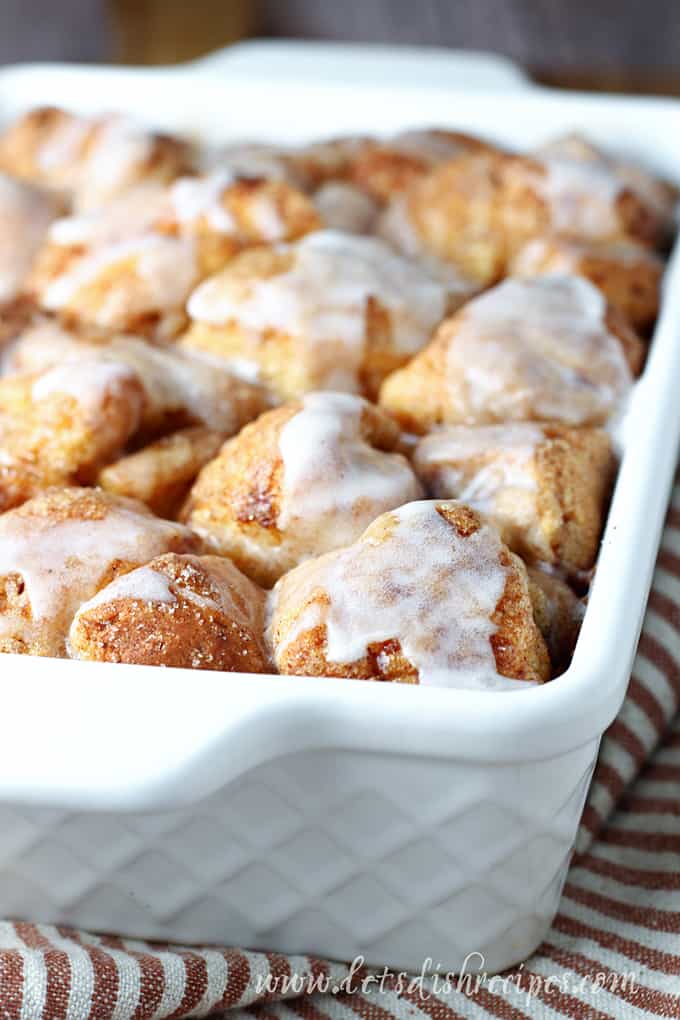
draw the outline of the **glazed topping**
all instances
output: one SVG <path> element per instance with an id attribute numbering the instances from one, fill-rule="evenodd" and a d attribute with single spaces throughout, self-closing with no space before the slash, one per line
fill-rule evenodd
<path id="1" fill-rule="evenodd" d="M 279 246 L 277 250 L 292 254 L 293 262 L 288 271 L 260 279 L 235 282 L 227 271 L 203 283 L 192 295 L 188 307 L 193 319 L 216 325 L 236 320 L 243 328 L 261 333 L 272 328 L 302 338 L 323 367 L 319 387 L 356 390 L 365 341 L 367 302 L 373 297 L 390 312 L 393 346 L 407 355 L 415 352 L 424 344 L 433 328 L 443 316 L 446 308 L 446 289 L 409 262 L 393 253 L 380 241 L 328 231 L 310 234 L 294 245 Z"/>
<path id="2" fill-rule="evenodd" d="M 143 184 L 132 188 L 100 208 L 74 216 L 62 218 L 53 223 L 48 234 L 49 240 L 57 245 L 99 247 L 141 236 L 146 233 L 163 213 L 167 203 L 167 190 L 158 184 Z"/>
<path id="3" fill-rule="evenodd" d="M 32 260 L 43 240 L 56 211 L 53 201 L 42 192 L 0 172 L 0 303 L 15 297 L 30 267 Z"/>
<path id="4" fill-rule="evenodd" d="M 168 577 L 147 565 L 131 571 L 116 578 L 80 607 L 74 619 L 77 620 L 81 615 L 90 611 L 99 605 L 126 599 L 134 599 L 140 601 L 158 603 L 171 603 L 176 602 L 176 597 L 170 589 Z"/>
<path id="5" fill-rule="evenodd" d="M 79 619 L 101 605 L 107 605 L 124 600 L 131 600 L 152 604 L 155 611 L 172 613 L 179 600 L 191 603 L 204 613 L 223 613 L 238 626 L 247 629 L 252 628 L 256 622 L 261 623 L 262 601 L 260 590 L 246 579 L 230 561 L 219 557 L 182 555 L 172 554 L 166 557 L 161 557 L 116 578 L 81 605 L 74 618 L 71 635 Z"/>
<path id="6" fill-rule="evenodd" d="M 53 395 L 60 394 L 71 396 L 83 407 L 92 412 L 102 411 L 107 398 L 113 394 L 120 395 L 123 389 L 131 383 L 136 384 L 138 380 L 137 374 L 128 366 L 123 363 L 93 358 L 56 365 L 42 373 L 32 385 L 32 399 L 37 402 L 47 399 Z"/>
<path id="7" fill-rule="evenodd" d="M 571 159 L 550 155 L 541 161 L 547 173 L 536 177 L 538 192 L 549 204 L 552 229 L 558 233 L 597 240 L 621 234 L 621 227 L 616 204 L 623 188 L 622 181 L 604 161 Z"/>
<path id="8" fill-rule="evenodd" d="M 135 172 L 152 154 L 154 137 L 124 117 L 116 116 L 90 123 L 95 126 L 92 143 L 89 147 L 79 183 L 78 204 L 82 207 L 91 207 L 105 201 L 131 181 Z"/>
<path id="9" fill-rule="evenodd" d="M 377 206 L 368 195 L 353 185 L 340 181 L 330 181 L 320 187 L 314 194 L 314 202 L 323 222 L 328 229 L 347 232 L 353 234 L 364 234 L 369 232 L 377 214 Z"/>
<path id="10" fill-rule="evenodd" d="M 320 531 L 331 537 L 333 548 L 348 543 L 380 513 L 421 496 L 420 486 L 404 457 L 373 448 L 362 433 L 362 417 L 370 411 L 370 405 L 360 398 L 348 394 L 332 393 L 315 393 L 305 396 L 302 409 L 285 424 L 279 438 L 279 448 L 283 462 L 283 497 L 277 526 L 291 532 L 304 551 L 312 553 L 328 546 L 328 542 L 320 540 Z"/>
<path id="11" fill-rule="evenodd" d="M 170 189 L 170 199 L 176 216 L 181 224 L 193 224 L 203 216 L 215 231 L 229 234 L 235 232 L 236 226 L 233 218 L 222 203 L 223 194 L 234 182 L 236 178 L 230 170 L 220 170 L 204 177 L 196 178 L 182 178 L 175 182 Z"/>
<path id="12" fill-rule="evenodd" d="M 447 374 L 451 402 L 461 421 L 476 422 L 532 419 L 579 424 L 603 422 L 611 415 L 633 382 L 620 340 L 605 325 L 606 304 L 600 292 L 589 282 L 577 276 L 545 276 L 528 280 L 510 279 L 465 305 L 447 351 Z"/>
<path id="13" fill-rule="evenodd" d="M 483 512 L 491 513 L 495 507 L 498 493 L 510 489 L 528 494 L 536 493 L 535 455 L 537 448 L 544 439 L 542 428 L 532 423 L 511 423 L 499 426 L 451 426 L 431 434 L 419 442 L 414 455 L 414 466 L 428 479 L 437 496 L 457 498 Z"/>
<path id="14" fill-rule="evenodd" d="M 92 313 L 94 321 L 103 327 L 117 324 L 127 317 L 153 310 L 176 308 L 183 304 L 198 278 L 194 248 L 190 241 L 154 235 L 146 235 L 135 239 L 103 246 L 75 259 L 66 270 L 46 287 L 41 298 L 42 305 L 49 310 L 59 310 L 67 307 L 77 298 L 81 291 L 97 283 L 105 274 L 111 274 L 111 285 L 116 283 L 116 271 L 127 281 L 126 273 L 132 272 L 137 281 L 137 286 L 126 286 L 123 293 L 119 286 L 110 286 L 101 296 L 101 303 Z"/>
<path id="15" fill-rule="evenodd" d="M 207 424 L 219 431 L 228 432 L 239 425 L 237 402 L 251 392 L 248 385 L 236 378 L 224 362 L 171 347 L 155 346 L 133 337 L 113 337 L 104 347 L 83 342 L 51 322 L 45 322 L 25 331 L 8 358 L 9 371 L 39 371 L 59 363 L 65 377 L 83 359 L 110 366 L 101 370 L 105 374 L 125 366 L 142 381 L 146 395 L 146 408 L 153 429 L 158 424 L 157 419 L 184 410 L 190 419 Z"/>
<path id="16" fill-rule="evenodd" d="M 121 499 L 108 501 L 102 506 L 97 498 L 89 497 L 97 512 L 89 514 L 86 509 L 81 516 L 71 517 L 58 512 L 42 514 L 26 512 L 28 507 L 0 515 L 0 575 L 18 574 L 22 578 L 31 609 L 33 625 L 44 623 L 58 628 L 61 621 L 64 633 L 79 604 L 93 596 L 106 572 L 117 562 L 134 564 L 147 561 L 164 552 L 175 542 L 191 533 L 183 526 L 156 518 L 141 511 L 135 503 Z M 16 632 L 17 622 L 15 614 L 0 615 L 0 633 Z"/>
<path id="17" fill-rule="evenodd" d="M 82 150 L 93 127 L 94 121 L 81 117 L 67 115 L 61 119 L 58 126 L 49 133 L 47 140 L 40 145 L 37 154 L 38 167 L 46 174 L 59 173 L 62 169 L 70 167 L 80 157 Z"/>
<path id="18" fill-rule="evenodd" d="M 507 572 L 500 559 L 502 547 L 497 531 L 486 524 L 464 538 L 441 516 L 434 501 L 413 502 L 379 518 L 355 545 L 297 567 L 277 584 L 272 597 L 274 615 L 280 617 L 316 594 L 317 600 L 301 613 L 276 649 L 277 655 L 303 632 L 322 623 L 326 626 L 326 658 L 333 663 L 350 664 L 362 658 L 372 644 L 397 639 L 405 656 L 418 671 L 420 684 L 457 687 L 516 687 L 516 683 L 498 674 L 490 640 L 496 629 L 491 618 L 505 589 Z M 318 601 L 319 591 L 327 594 L 328 604 Z"/>

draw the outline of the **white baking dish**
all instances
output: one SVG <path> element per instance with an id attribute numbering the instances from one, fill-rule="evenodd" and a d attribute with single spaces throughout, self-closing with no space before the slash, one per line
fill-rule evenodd
<path id="1" fill-rule="evenodd" d="M 637 385 L 624 433 L 623 458 L 581 636 L 569 672 L 546 686 L 509 694 L 313 679 L 251 676 L 3 657 L 4 726 L 0 748 L 0 915 L 71 924 L 132 935 L 313 953 L 418 969 L 427 956 L 442 968 L 458 967 L 469 952 L 480 952 L 488 969 L 505 967 L 529 954 L 542 938 L 554 915 L 601 734 L 614 717 L 624 696 L 652 572 L 680 437 L 680 256 L 675 252 L 666 277 L 664 305 L 643 377 Z M 0 117 L 3 121 L 33 104 L 56 103 L 85 112 L 120 108 L 154 124 L 217 141 L 243 138 L 294 141 L 341 132 L 388 132 L 416 125 L 452 125 L 525 148 L 564 131 L 578 130 L 680 182 L 680 104 L 674 101 L 565 94 L 533 88 L 471 93 L 411 80 L 408 72 L 384 83 L 264 76 L 250 77 L 242 62 L 236 71 L 142 70 L 36 66 L 0 71 Z"/>

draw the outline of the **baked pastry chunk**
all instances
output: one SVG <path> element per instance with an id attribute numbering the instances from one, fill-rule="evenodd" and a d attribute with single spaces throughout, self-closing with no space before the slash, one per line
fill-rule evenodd
<path id="1" fill-rule="evenodd" d="M 464 133 L 439 129 L 405 131 L 385 140 L 375 140 L 365 144 L 350 163 L 348 176 L 351 181 L 365 190 L 381 203 L 387 202 L 436 166 L 465 154 L 499 151 L 479 138 Z"/>
<path id="2" fill-rule="evenodd" d="M 384 413 L 361 398 L 347 394 L 319 392 L 266 413 L 225 444 L 218 457 L 204 468 L 193 488 L 183 518 L 216 551 L 231 558 L 248 576 L 269 587 L 285 572 L 307 558 L 352 542 L 377 515 L 423 494 L 407 459 L 395 451 L 400 437 L 398 428 Z"/>
<path id="3" fill-rule="evenodd" d="M 378 517 L 355 544 L 302 564 L 279 580 L 271 595 L 269 637 L 276 665 L 281 673 L 394 681 L 460 687 L 508 687 L 508 679 L 543 682 L 549 675 L 548 653 L 533 616 L 525 566 L 502 542 L 496 530 L 473 510 L 458 502 L 414 502 Z"/>
<path id="4" fill-rule="evenodd" d="M 167 188 L 151 185 L 135 187 L 106 206 L 54 222 L 27 284 L 28 293 L 45 309 L 77 323 L 111 330 L 125 330 L 159 339 L 171 338 L 183 324 L 186 299 L 199 280 L 222 268 L 234 254 L 252 245 L 298 238 L 322 223 L 310 199 L 283 182 L 235 178 L 224 171 L 204 177 L 182 177 Z"/>
<path id="5" fill-rule="evenodd" d="M 136 184 L 153 181 L 163 183 L 171 181 L 190 167 L 190 152 L 186 143 L 172 137 L 147 131 L 123 116 L 82 117 L 54 107 L 33 109 L 13 123 L 0 137 L 0 170 L 65 193 L 70 197 L 75 208 L 80 210 L 100 205 Z"/>
<path id="6" fill-rule="evenodd" d="M 624 186 L 637 194 L 642 201 L 652 209 L 657 219 L 658 240 L 663 243 L 670 239 L 675 230 L 675 217 L 679 196 L 677 186 L 645 169 L 643 166 L 613 157 L 602 150 L 585 137 L 574 133 L 552 139 L 537 151 L 538 158 L 547 158 L 564 159 L 603 167 L 607 170 L 613 171 Z"/>
<path id="7" fill-rule="evenodd" d="M 201 278 L 217 272 L 239 251 L 256 245 L 295 240 L 321 227 L 322 222 L 312 201 L 285 181 L 238 177 L 227 170 L 218 170 L 205 176 L 179 178 L 167 191 L 167 209 L 158 218 L 156 229 L 166 233 L 191 239 L 195 245 Z"/>
<path id="8" fill-rule="evenodd" d="M 546 276 L 528 280 L 510 279 L 465 305 L 458 313 L 444 322 L 428 346 L 405 367 L 384 380 L 379 401 L 407 430 L 421 434 L 440 424 L 488 424 L 506 421 L 558 421 L 571 425 L 602 424 L 619 409 L 641 364 L 645 347 L 618 312 L 608 307 L 600 292 L 585 279 L 574 276 Z"/>
<path id="9" fill-rule="evenodd" d="M 180 555 L 170 552 L 117 577 L 78 609 L 69 632 L 68 651 L 72 658 L 112 662 L 256 673 L 268 671 L 268 658 L 264 642 L 264 592 L 242 575 L 228 559 L 211 556 Z"/>
<path id="10" fill-rule="evenodd" d="M 535 568 L 528 568 L 530 595 L 534 609 L 534 617 L 549 650 L 553 676 L 557 676 L 566 671 L 570 663 L 576 643 L 585 611 L 584 604 L 565 581 L 556 574 Z"/>
<path id="11" fill-rule="evenodd" d="M 17 508 L 0 515 L 0 651 L 47 656 L 65 657 L 65 642 L 72 620 L 79 606 L 115 577 L 167 552 L 195 552 L 199 542 L 186 527 L 154 517 L 142 504 L 113 496 L 95 489 L 58 488 L 48 490 Z"/>
<path id="12" fill-rule="evenodd" d="M 127 331 L 156 340 L 171 340 L 185 325 L 185 302 L 200 278 L 200 268 L 192 240 L 150 232 L 127 240 L 96 246 L 89 250 L 49 242 L 40 250 L 26 285 L 26 293 L 41 308 L 60 317 L 67 325 L 111 331 Z"/>
<path id="13" fill-rule="evenodd" d="M 224 441 L 225 434 L 200 426 L 174 432 L 155 441 L 139 450 L 121 458 L 100 471 L 97 477 L 97 484 L 109 492 L 140 500 L 161 517 L 174 517 L 185 499 L 195 479 L 202 467 L 216 456 Z"/>
<path id="14" fill-rule="evenodd" d="M 644 246 L 628 242 L 613 244 L 592 245 L 552 236 L 534 239 L 518 251 L 512 259 L 509 268 L 509 274 L 524 277 L 552 274 L 575 274 L 583 276 L 598 287 L 610 305 L 619 309 L 637 331 L 649 333 L 658 315 L 661 283 L 664 270 L 664 260 Z"/>
<path id="15" fill-rule="evenodd" d="M 17 298 L 35 255 L 43 241 L 51 221 L 58 215 L 60 208 L 54 197 L 17 179 L 0 173 L 0 305 Z"/>
<path id="16" fill-rule="evenodd" d="M 526 559 L 559 565 L 567 570 L 589 570 L 594 563 L 605 514 L 606 502 L 614 475 L 615 461 L 608 434 L 600 429 L 567 427 L 526 422 L 486 426 L 448 426 L 432 433 L 420 441 L 415 451 L 413 461 L 416 472 L 436 498 L 456 498 L 482 512 L 496 523 L 505 542 Z"/>
<path id="17" fill-rule="evenodd" d="M 359 187 L 380 203 L 384 203 L 433 167 L 467 152 L 496 151 L 492 146 L 478 138 L 461 132 L 439 129 L 419 129 L 405 131 L 384 139 L 356 136 L 350 136 L 322 141 L 286 151 L 284 158 L 288 166 L 304 186 L 311 190 L 329 181 L 346 181 Z"/>
<path id="18" fill-rule="evenodd" d="M 40 490 L 52 485 L 91 481 L 101 465 L 117 455 L 139 426 L 145 396 L 142 384 L 134 371 L 122 363 L 83 359 L 77 362 L 60 365 L 33 373 L 6 376 L 0 380 L 0 510 L 6 510 L 23 502 Z"/>
<path id="19" fill-rule="evenodd" d="M 22 332 L 7 356 L 7 368 L 14 372 L 34 372 L 56 365 L 67 366 L 86 358 L 126 366 L 136 374 L 144 390 L 144 398 L 137 436 L 139 443 L 187 426 L 200 424 L 231 436 L 266 407 L 265 395 L 261 389 L 235 375 L 226 364 L 171 347 L 156 347 L 137 338 L 125 336 L 89 336 L 85 339 L 53 322 L 42 321 Z"/>
<path id="20" fill-rule="evenodd" d="M 650 244 L 658 242 L 662 228 L 654 208 L 637 192 L 628 187 L 609 165 L 554 156 L 533 159 L 496 152 L 463 155 L 417 179 L 387 210 L 379 228 L 380 235 L 408 255 L 428 253 L 453 264 L 482 286 L 489 286 L 505 274 L 510 257 L 529 240 L 550 232 L 583 241 L 604 243 L 630 240 Z"/>
<path id="21" fill-rule="evenodd" d="M 219 274 L 205 281 L 191 296 L 188 306 L 191 324 L 179 346 L 236 361 L 253 372 L 282 399 L 290 399 L 314 389 L 336 389 L 375 397 L 383 377 L 406 361 L 423 346 L 449 307 L 450 293 L 446 287 L 377 240 L 327 231 L 312 233 L 295 244 L 248 251 L 237 257 Z"/>

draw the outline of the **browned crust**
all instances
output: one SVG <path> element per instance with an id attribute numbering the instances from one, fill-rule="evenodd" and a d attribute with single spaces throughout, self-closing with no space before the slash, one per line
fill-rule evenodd
<path id="1" fill-rule="evenodd" d="M 279 444 L 282 429 L 302 408 L 302 403 L 296 401 L 267 412 L 245 427 L 237 436 L 225 443 L 218 456 L 204 467 L 192 489 L 181 515 L 182 519 L 199 532 L 216 551 L 231 558 L 241 570 L 260 584 L 270 587 L 282 572 L 275 560 L 268 561 L 262 553 L 280 546 L 283 536 L 278 524 L 282 501 L 283 465 Z M 377 408 L 367 405 L 362 413 L 361 426 L 366 440 L 378 449 L 392 452 L 399 442 L 399 431 L 395 424 Z"/>
<path id="2" fill-rule="evenodd" d="M 321 570 L 319 588 L 292 613 L 281 619 L 274 619 L 272 633 L 277 667 L 281 673 L 411 683 L 418 683 L 418 671 L 405 657 L 397 638 L 368 645 L 366 656 L 351 663 L 331 663 L 326 657 L 326 626 L 322 623 L 303 630 L 276 655 L 276 647 L 312 604 L 322 606 L 329 603 L 329 597 L 323 588 L 323 573 Z M 492 618 L 497 628 L 491 642 L 498 671 L 501 675 L 521 680 L 544 681 L 550 677 L 549 655 L 534 619 L 525 566 L 520 559 L 503 546 L 501 550 L 501 562 L 507 571 L 506 585 Z M 472 534 L 482 525 L 482 518 L 477 512 L 462 504 L 440 503 L 436 509 L 463 537 Z M 389 537 L 390 513 L 377 519 L 370 529 L 373 541 Z M 316 562 L 332 562 L 333 552 Z"/>
<path id="3" fill-rule="evenodd" d="M 543 429 L 547 440 L 538 446 L 536 453 L 537 473 L 539 481 L 537 492 L 538 514 L 552 553 L 550 562 L 564 566 L 568 570 L 589 570 L 595 562 L 607 504 L 616 469 L 616 461 L 608 434 L 601 429 L 569 429 L 547 426 Z"/>
<path id="4" fill-rule="evenodd" d="M 172 433 L 111 464 L 100 471 L 97 481 L 102 488 L 116 494 L 141 500 L 157 515 L 167 518 L 175 516 L 201 468 L 216 456 L 225 438 L 223 433 L 198 426 Z"/>
<path id="5" fill-rule="evenodd" d="M 229 561 L 210 557 L 168 554 L 150 561 L 146 567 L 167 577 L 174 601 L 167 602 L 128 597 L 99 602 L 90 609 L 86 607 L 75 620 L 70 632 L 69 642 L 71 655 L 89 660 L 255 673 L 267 672 L 269 665 L 263 637 L 264 593 L 241 575 Z M 224 591 L 237 607 L 238 615 L 225 611 L 221 603 L 221 595 Z M 250 621 L 249 626 L 243 623 L 243 616 Z"/>
<path id="6" fill-rule="evenodd" d="M 459 312 L 445 320 L 439 327 L 430 342 L 405 367 L 394 372 L 383 381 L 379 396 L 379 403 L 406 431 L 421 435 L 442 424 L 460 424 L 460 419 L 451 413 L 447 382 L 447 354 L 456 337 L 462 318 L 466 313 L 464 306 Z M 617 309 L 607 308 L 605 315 L 605 325 L 610 332 L 618 338 L 633 376 L 640 374 L 647 348 Z M 491 416 L 479 419 L 478 423 L 496 420 Z"/>

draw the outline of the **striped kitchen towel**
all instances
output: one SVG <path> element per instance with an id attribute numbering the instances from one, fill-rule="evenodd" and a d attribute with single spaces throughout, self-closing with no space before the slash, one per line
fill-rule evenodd
<path id="1" fill-rule="evenodd" d="M 231 1018 L 270 1020 L 424 1020 L 559 1018 L 598 1020 L 680 1016 L 680 489 L 677 485 L 669 511 L 645 623 L 626 701 L 603 743 L 558 916 L 544 944 L 528 961 L 503 975 L 441 977 L 367 972 L 355 965 L 229 949 L 177 947 L 18 922 L 0 922 L 0 1020 L 152 1020 L 219 1015 L 229 1009 Z"/>

